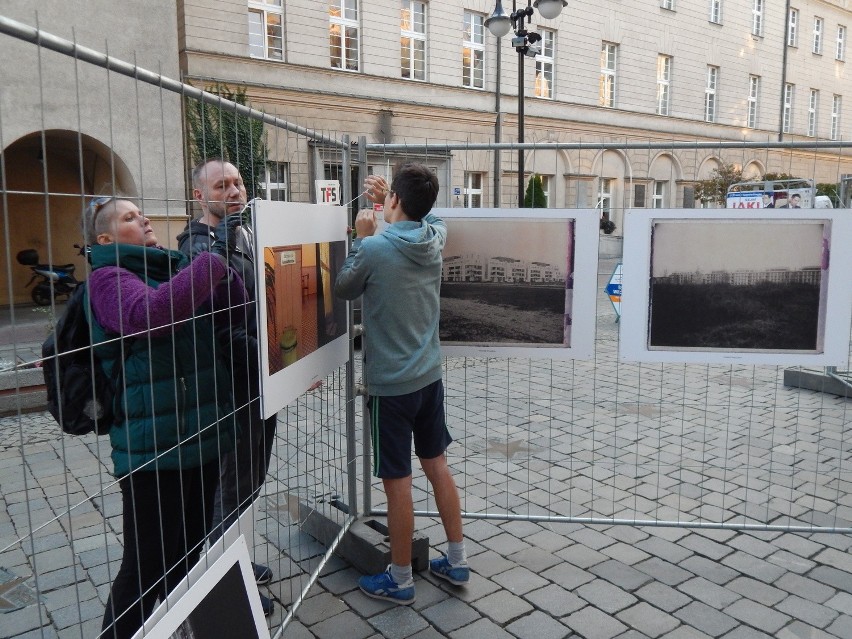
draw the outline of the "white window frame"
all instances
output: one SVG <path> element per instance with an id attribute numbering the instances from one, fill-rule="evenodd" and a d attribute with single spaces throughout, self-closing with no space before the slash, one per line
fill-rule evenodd
<path id="1" fill-rule="evenodd" d="M 553 99 L 554 95 L 555 63 L 555 54 L 556 32 L 548 29 L 541 29 L 538 33 L 542 36 L 541 45 L 541 53 L 535 57 L 535 82 L 534 93 L 536 97 L 548 99 Z"/>
<path id="2" fill-rule="evenodd" d="M 290 195 L 289 184 L 290 180 L 289 171 L 289 163 L 285 162 L 268 161 L 265 168 L 264 179 L 262 186 L 265 194 L 264 199 L 272 201 L 290 201 Z M 270 165 L 275 165 L 277 176 L 277 181 L 272 181 L 272 174 Z M 284 199 L 277 198 L 272 195 L 273 191 L 284 192 Z"/>
<path id="3" fill-rule="evenodd" d="M 795 8 L 790 8 L 788 16 L 787 35 L 787 46 L 794 47 L 798 47 L 798 33 L 799 11 Z"/>
<path id="4" fill-rule="evenodd" d="M 608 108 L 614 108 L 615 104 L 615 97 L 617 85 L 617 71 L 618 45 L 614 43 L 603 41 L 601 49 L 601 69 L 599 93 L 599 105 Z"/>
<path id="5" fill-rule="evenodd" d="M 600 215 L 601 219 L 611 220 L 613 207 L 613 187 L 616 181 L 614 178 L 607 178 L 601 177 L 599 180 L 598 199 L 596 207 L 600 209 Z"/>
<path id="6" fill-rule="evenodd" d="M 790 133 L 793 125 L 793 103 L 795 91 L 795 85 L 791 83 L 786 83 L 784 87 L 784 101 L 783 112 L 782 133 Z"/>
<path id="7" fill-rule="evenodd" d="M 250 57 L 277 60 L 283 60 L 284 49 L 283 10 L 283 0 L 248 0 L 249 53 Z M 259 28 L 259 33 L 252 33 L 252 16 L 256 17 L 256 24 Z M 253 36 L 262 39 L 262 44 L 258 42 L 252 42 Z M 279 45 L 276 49 L 271 42 L 277 38 Z M 277 25 L 277 33 L 270 33 L 270 29 L 274 30 Z"/>
<path id="8" fill-rule="evenodd" d="M 752 17 L 752 34 L 756 36 L 763 36 L 764 15 L 764 0 L 753 0 Z"/>
<path id="9" fill-rule="evenodd" d="M 464 172 L 463 204 L 464 208 L 482 208 L 483 204 L 483 185 L 485 181 L 485 174 L 481 172 Z M 475 197 L 479 198 L 479 204 L 474 206 L 473 202 Z M 478 180 L 478 187 L 474 184 Z"/>
<path id="10" fill-rule="evenodd" d="M 718 97 L 717 96 L 719 71 L 719 66 L 707 65 L 707 71 L 705 93 L 705 121 L 715 123 L 717 116 Z"/>
<path id="11" fill-rule="evenodd" d="M 747 119 L 746 124 L 747 128 L 757 128 L 758 120 L 760 81 L 760 77 L 755 75 L 749 75 L 749 90 L 747 104 Z"/>
<path id="12" fill-rule="evenodd" d="M 659 53 L 657 65 L 657 115 L 670 116 L 671 106 L 671 89 L 673 57 Z"/>
<path id="13" fill-rule="evenodd" d="M 660 7 L 667 10 L 674 11 L 675 11 L 675 0 L 660 0 Z"/>
<path id="14" fill-rule="evenodd" d="M 819 91 L 815 89 L 810 89 L 808 105 L 808 114 L 807 137 L 816 137 L 818 124 L 818 115 Z"/>
<path id="15" fill-rule="evenodd" d="M 824 24 L 823 18 L 819 17 L 814 18 L 813 34 L 812 53 L 819 55 L 822 55 L 822 39 Z"/>
<path id="16" fill-rule="evenodd" d="M 360 72 L 360 33 L 358 0 L 329 0 L 329 32 L 330 64 L 331 68 L 354 72 Z M 340 56 L 339 65 L 335 64 L 335 60 L 331 53 L 335 28 L 337 32 L 337 37 L 340 41 Z M 349 55 L 351 48 L 346 45 L 353 32 L 355 41 L 354 56 Z"/>
<path id="17" fill-rule="evenodd" d="M 845 61 L 846 28 L 844 25 L 838 25 L 837 32 L 835 55 L 835 59 L 839 61 Z"/>
<path id="18" fill-rule="evenodd" d="M 710 0 L 709 5 L 709 22 L 717 24 L 722 24 L 722 0 Z"/>
<path id="19" fill-rule="evenodd" d="M 838 140 L 840 137 L 840 121 L 842 105 L 842 96 L 837 94 L 833 95 L 830 133 L 830 140 Z"/>
<path id="20" fill-rule="evenodd" d="M 660 209 L 665 208 L 665 203 L 667 187 L 667 181 L 654 181 L 653 186 L 651 208 Z"/>
<path id="21" fill-rule="evenodd" d="M 463 64 L 462 83 L 466 88 L 485 89 L 485 30 L 484 23 L 485 17 L 481 14 L 469 11 L 464 11 L 463 46 Z M 468 70 L 465 61 L 465 54 L 469 57 L 470 65 Z M 480 74 L 478 78 L 476 74 L 479 65 Z M 468 74 L 468 78 L 465 82 L 465 69 Z"/>
<path id="22" fill-rule="evenodd" d="M 545 197 L 547 205 L 547 209 L 551 207 L 550 194 L 550 187 L 552 183 L 552 176 L 546 175 L 538 174 L 541 180 L 542 187 L 542 191 Z"/>
<path id="23" fill-rule="evenodd" d="M 420 0 L 401 0 L 400 19 L 400 65 L 401 77 L 413 80 L 426 81 L 427 49 L 427 34 L 428 24 L 427 3 Z M 422 49 L 422 66 L 418 67 L 417 52 Z M 407 56 L 407 67 L 404 63 L 403 51 Z M 417 15 L 422 16 L 422 22 L 416 19 Z"/>

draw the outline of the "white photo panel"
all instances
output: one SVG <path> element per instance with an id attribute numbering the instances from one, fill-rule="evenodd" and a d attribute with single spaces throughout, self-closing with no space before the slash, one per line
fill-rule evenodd
<path id="1" fill-rule="evenodd" d="M 448 240 L 443 252 L 440 335 L 443 354 L 447 356 L 486 356 L 561 359 L 589 359 L 593 357 L 599 213 L 593 210 L 541 209 L 434 209 L 434 213 L 447 222 Z"/>
<path id="2" fill-rule="evenodd" d="M 256 201 L 253 206 L 258 302 L 258 335 L 261 364 L 262 410 L 264 418 L 268 418 L 305 392 L 315 383 L 345 364 L 348 358 L 348 303 L 334 295 L 334 283 L 347 253 L 347 216 L 345 207 L 271 201 Z"/>
<path id="3" fill-rule="evenodd" d="M 624 268 L 619 352 L 621 361 L 767 364 L 772 365 L 847 366 L 852 300 L 850 293 L 850 252 L 845 249 L 850 239 L 850 217 L 832 209 L 696 210 L 664 210 L 645 209 L 627 211 L 625 222 Z"/>

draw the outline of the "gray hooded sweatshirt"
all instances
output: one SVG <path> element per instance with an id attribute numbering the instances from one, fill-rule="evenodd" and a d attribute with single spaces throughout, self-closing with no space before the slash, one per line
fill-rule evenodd
<path id="1" fill-rule="evenodd" d="M 362 295 L 366 376 L 369 393 L 375 396 L 397 396 L 417 391 L 441 378 L 442 373 L 439 337 L 440 288 L 442 265 L 442 250 L 446 241 L 447 229 L 443 220 L 430 213 L 419 222 L 409 221 L 396 222 L 377 235 L 355 240 L 337 278 L 334 292 L 340 297 L 352 300 Z"/>

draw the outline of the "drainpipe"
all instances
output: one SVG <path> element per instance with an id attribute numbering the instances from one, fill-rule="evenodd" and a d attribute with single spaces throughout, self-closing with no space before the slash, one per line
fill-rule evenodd
<path id="1" fill-rule="evenodd" d="M 786 0 L 785 7 L 783 35 L 782 36 L 782 67 L 780 97 L 780 111 L 778 137 L 779 142 L 783 141 L 784 118 L 785 96 L 785 92 L 787 72 L 787 63 L 788 53 L 787 38 L 789 26 L 789 19 L 791 4 L 791 0 Z M 797 30 L 799 25 L 797 23 Z"/>

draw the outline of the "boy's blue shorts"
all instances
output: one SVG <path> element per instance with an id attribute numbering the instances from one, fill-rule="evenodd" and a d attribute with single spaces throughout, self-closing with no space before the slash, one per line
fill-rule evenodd
<path id="1" fill-rule="evenodd" d="M 411 455 L 411 443 L 413 435 L 415 453 L 421 459 L 431 459 L 440 456 L 453 440 L 446 426 L 443 402 L 445 393 L 441 379 L 421 389 L 408 394 L 396 396 L 371 396 L 368 401 L 373 453 L 373 476 L 388 479 L 404 478 L 412 474 Z"/>

